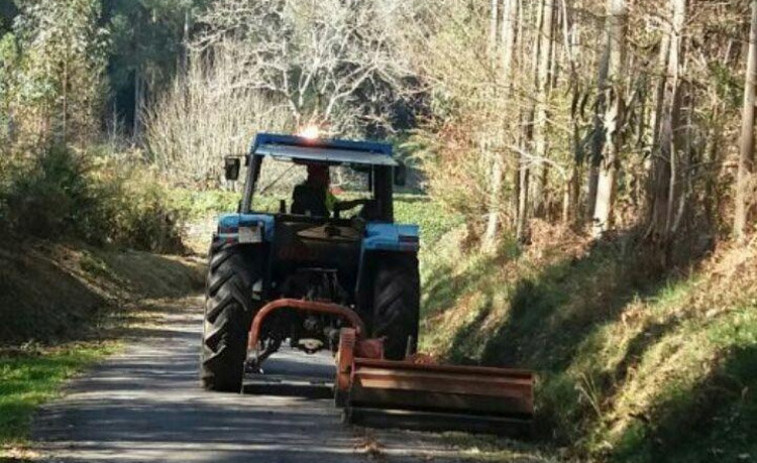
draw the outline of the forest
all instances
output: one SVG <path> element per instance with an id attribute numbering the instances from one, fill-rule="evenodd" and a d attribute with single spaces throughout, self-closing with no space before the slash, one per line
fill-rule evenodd
<path id="1" fill-rule="evenodd" d="M 192 254 L 191 225 L 236 207 L 239 187 L 223 180 L 223 157 L 244 154 L 256 132 L 294 133 L 313 125 L 328 137 L 389 141 L 412 170 L 412 182 L 401 194 L 398 218 L 422 223 L 422 345 L 434 354 L 466 364 L 517 365 L 538 371 L 536 440 L 562 459 L 576 461 L 757 461 L 757 221 L 757 180 L 755 160 L 755 108 L 757 93 L 757 0 L 0 0 L 0 250 L 26 243 L 52 242 L 95 249 L 129 249 L 162 254 Z M 0 316 L 14 306 L 11 272 L 0 270 Z M 0 328 L 0 346 L 27 341 L 20 324 Z M 65 335 L 49 334 L 49 343 L 68 342 Z"/>

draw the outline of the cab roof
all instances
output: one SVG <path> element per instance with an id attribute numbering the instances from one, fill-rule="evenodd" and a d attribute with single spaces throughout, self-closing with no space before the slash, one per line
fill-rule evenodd
<path id="1" fill-rule="evenodd" d="M 392 148 L 391 144 L 372 142 L 364 142 L 330 139 L 311 139 L 297 136 L 262 133 L 256 136 L 252 149 L 252 154 L 260 156 L 268 156 L 278 160 L 309 162 L 322 162 L 332 164 L 352 164 L 390 166 L 397 166 L 398 164 L 392 157 Z"/>

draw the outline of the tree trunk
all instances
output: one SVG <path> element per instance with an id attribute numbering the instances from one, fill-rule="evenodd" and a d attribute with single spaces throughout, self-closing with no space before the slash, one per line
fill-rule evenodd
<path id="1" fill-rule="evenodd" d="M 594 131 L 592 139 L 592 147 L 589 171 L 586 214 L 586 218 L 590 219 L 594 217 L 597 198 L 597 191 L 599 179 L 599 170 L 602 159 L 602 153 L 605 136 L 605 129 L 603 123 L 603 115 L 605 111 L 607 83 L 609 70 L 610 54 L 611 52 L 610 33 L 608 30 L 608 41 L 603 52 L 600 62 L 598 80 L 598 91 L 594 117 Z"/>
<path id="2" fill-rule="evenodd" d="M 616 190 L 616 178 L 620 145 L 620 129 L 623 122 L 624 112 L 624 82 L 626 46 L 626 7 L 625 0 L 608 0 L 607 46 L 609 61 L 609 71 L 608 78 L 612 85 L 599 91 L 606 92 L 606 100 L 610 99 L 603 123 L 605 139 L 601 152 L 601 161 L 599 165 L 596 199 L 593 218 L 593 234 L 595 238 L 599 238 L 612 227 L 613 209 Z"/>
<path id="3" fill-rule="evenodd" d="M 528 213 L 529 191 L 529 169 L 526 160 L 521 159 L 521 164 L 519 168 L 519 187 L 518 210 L 518 214 L 516 232 L 516 239 L 520 242 L 526 242 L 528 239 Z"/>
<path id="4" fill-rule="evenodd" d="M 512 65 L 516 35 L 517 14 L 518 10 L 516 0 L 502 0 L 501 42 L 500 46 L 502 50 L 501 71 L 501 78 L 504 86 L 503 106 L 507 108 L 510 95 L 512 72 Z M 494 251 L 500 226 L 500 222 L 502 187 L 504 179 L 504 161 L 500 153 L 494 152 L 490 155 L 492 160 L 491 171 L 489 211 L 487 227 L 484 238 L 484 251 Z M 491 29 L 492 38 L 496 40 L 497 12 L 498 3 L 492 2 Z M 497 48 L 490 44 L 493 50 Z"/>
<path id="5" fill-rule="evenodd" d="M 143 95 L 142 90 L 142 80 L 140 71 L 136 68 L 134 76 L 134 104 L 133 127 L 133 138 L 135 142 L 138 142 L 141 136 L 141 119 L 142 101 Z"/>
<path id="6" fill-rule="evenodd" d="M 519 183 L 520 187 L 518 202 L 518 224 L 516 228 L 517 239 L 522 242 L 528 241 L 528 228 L 531 211 L 531 183 L 532 176 L 531 171 L 532 157 L 528 154 L 534 150 L 534 125 L 536 109 L 536 99 L 532 95 L 527 106 L 521 110 L 521 125 L 522 129 L 519 141 L 520 155 L 519 169 L 520 173 Z M 541 25 L 543 20 L 544 7 L 536 7 L 534 11 L 535 15 L 535 20 L 539 27 L 535 28 L 533 38 L 531 42 L 531 62 L 530 74 L 535 95 L 539 84 L 540 42 Z M 521 62 L 525 63 L 526 50 L 524 40 L 521 40 Z"/>
<path id="7" fill-rule="evenodd" d="M 512 65 L 517 31 L 516 26 L 518 22 L 518 5 L 516 0 L 502 0 L 503 3 L 502 8 L 501 39 L 502 55 L 502 74 L 504 78 L 508 92 L 512 87 Z"/>
<path id="8" fill-rule="evenodd" d="M 69 120 L 68 116 L 69 110 L 69 98 L 68 94 L 69 90 L 69 62 L 68 49 L 67 47 L 63 65 L 62 100 L 62 144 L 68 144 Z"/>
<path id="9" fill-rule="evenodd" d="M 490 19 L 489 40 L 488 45 L 489 47 L 490 57 L 494 57 L 496 53 L 497 47 L 497 43 L 499 19 L 499 13 L 498 8 L 499 0 L 490 0 L 491 5 L 490 12 Z"/>
<path id="10" fill-rule="evenodd" d="M 668 247 L 673 229 L 676 199 L 680 192 L 679 180 L 681 172 L 679 165 L 680 158 L 681 100 L 682 30 L 684 26 L 686 11 L 686 0 L 670 0 L 670 8 L 672 20 L 668 37 L 663 44 L 663 52 L 667 47 L 667 59 L 665 76 L 661 86 L 657 125 L 654 130 L 658 140 L 653 149 L 654 159 L 651 183 L 652 211 L 650 227 L 653 239 L 662 245 L 665 255 L 669 251 Z"/>
<path id="11" fill-rule="evenodd" d="M 547 177 L 545 160 L 548 156 L 547 127 L 548 119 L 548 102 L 550 90 L 550 73 L 552 57 L 552 40 L 553 32 L 554 0 L 544 0 L 542 4 L 542 18 L 539 36 L 539 52 L 538 65 L 536 73 L 536 104 L 533 123 L 534 127 L 534 152 L 535 160 L 533 170 L 533 195 L 532 199 L 534 214 L 538 216 L 543 216 L 545 211 L 545 189 Z"/>
<path id="12" fill-rule="evenodd" d="M 489 206 L 489 214 L 487 226 L 484 238 L 484 252 L 492 252 L 496 250 L 497 237 L 500 225 L 501 199 L 503 176 L 502 160 L 500 154 L 495 152 L 489 152 L 488 154 L 491 161 L 491 174 Z"/>
<path id="13" fill-rule="evenodd" d="M 489 197 L 487 226 L 483 238 L 483 248 L 484 252 L 493 252 L 496 248 L 496 244 L 499 227 L 499 220 L 501 205 L 500 197 L 502 186 L 502 169 L 500 156 L 486 143 L 482 150 L 489 166 Z M 497 43 L 499 28 L 499 0 L 491 0 L 490 21 L 489 40 L 488 44 L 491 63 L 492 68 L 496 68 L 496 61 Z M 496 89 L 492 89 L 492 98 L 497 98 Z"/>
<path id="14" fill-rule="evenodd" d="M 754 134 L 755 112 L 755 98 L 757 90 L 757 1 L 753 0 L 751 4 L 752 11 L 750 37 L 743 112 L 742 121 L 739 164 L 735 198 L 734 236 L 739 241 L 744 241 L 747 234 L 747 225 L 749 221 L 750 203 L 754 198 L 750 197 L 750 186 L 753 182 L 754 170 Z"/>

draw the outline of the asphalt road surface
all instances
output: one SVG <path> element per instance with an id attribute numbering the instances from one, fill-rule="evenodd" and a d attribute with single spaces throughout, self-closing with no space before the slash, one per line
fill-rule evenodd
<path id="1" fill-rule="evenodd" d="M 333 376 L 333 366 L 330 354 L 310 356 L 297 352 L 283 352 L 271 358 L 265 365 L 266 381 L 246 381 L 245 394 L 225 394 L 206 392 L 199 387 L 197 366 L 201 324 L 201 299 L 194 298 L 167 304 L 158 313 L 158 321 L 151 325 L 133 330 L 122 353 L 114 356 L 70 384 L 63 398 L 44 407 L 35 420 L 33 434 L 37 450 L 48 460 L 58 462 L 316 462 L 403 461 L 460 461 L 461 455 L 446 445 L 441 435 L 393 430 L 377 431 L 343 425 L 340 411 L 333 407 L 328 382 Z M 273 378 L 282 375 L 292 377 L 291 381 L 277 383 Z"/>

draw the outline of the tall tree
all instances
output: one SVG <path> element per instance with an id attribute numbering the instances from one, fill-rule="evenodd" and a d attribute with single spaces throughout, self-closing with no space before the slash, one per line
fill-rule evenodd
<path id="1" fill-rule="evenodd" d="M 656 141 L 653 151 L 653 173 L 651 181 L 652 206 L 651 229 L 655 238 L 666 247 L 676 227 L 676 200 L 681 198 L 682 170 L 680 166 L 683 154 L 681 105 L 682 101 L 682 86 L 681 71 L 683 60 L 683 29 L 685 24 L 687 0 L 669 0 L 670 26 L 662 45 L 662 49 L 666 54 L 665 74 L 660 84 L 656 120 L 657 126 L 654 130 Z"/>
<path id="2" fill-rule="evenodd" d="M 553 29 L 556 0 L 541 0 L 542 18 L 538 36 L 539 55 L 536 76 L 535 107 L 533 123 L 534 138 L 533 187 L 532 201 L 534 205 L 533 210 L 537 215 L 543 214 L 546 201 L 547 165 L 548 151 L 549 147 L 547 130 L 548 126 L 548 112 L 550 89 L 552 80 L 550 75 L 553 62 Z"/>
<path id="3" fill-rule="evenodd" d="M 109 56 L 108 73 L 112 96 L 111 107 L 120 120 L 138 136 L 141 131 L 141 114 L 148 100 L 169 84 L 181 66 L 186 58 L 186 41 L 193 28 L 196 17 L 206 8 L 210 0 L 104 0 L 104 17 L 111 32 L 111 44 Z"/>
<path id="4" fill-rule="evenodd" d="M 497 98 L 501 101 L 499 108 L 506 108 L 510 107 L 513 85 L 513 66 L 518 20 L 518 0 L 501 0 L 501 6 L 498 0 L 497 5 L 501 18 L 498 23 L 494 23 L 494 4 L 492 8 L 491 26 L 497 26 L 496 35 L 498 39 L 497 49 L 499 50 L 499 56 L 493 56 L 493 68 L 496 69 L 499 63 L 499 77 Z M 494 151 L 491 157 L 491 173 L 488 221 L 484 237 L 484 249 L 490 252 L 495 249 L 500 227 L 500 218 L 503 207 L 503 188 L 505 168 L 505 160 L 500 152 Z M 507 115 L 500 114 L 500 121 L 496 130 L 500 132 L 506 132 Z M 503 141 L 506 137 L 506 133 L 500 133 L 499 142 Z"/>
<path id="5" fill-rule="evenodd" d="M 746 78 L 741 134 L 739 163 L 735 199 L 734 235 L 739 240 L 744 240 L 747 230 L 747 224 L 749 220 L 750 208 L 755 200 L 750 194 L 750 190 L 754 191 L 754 135 L 755 113 L 755 96 L 757 92 L 757 1 L 752 0 L 751 5 L 752 14 L 751 19 Z"/>
<path id="6" fill-rule="evenodd" d="M 496 151 L 492 149 L 491 141 L 482 143 L 483 153 L 489 165 L 491 180 L 489 186 L 489 197 L 487 227 L 483 239 L 483 250 L 487 252 L 495 251 L 499 226 L 500 204 L 502 184 L 502 169 L 500 157 Z M 497 52 L 499 48 L 500 10 L 499 6 L 500 0 L 491 0 L 490 7 L 489 35 L 488 46 L 488 60 L 492 69 L 496 69 L 498 59 Z M 497 89 L 492 87 L 492 98 L 497 98 Z"/>
<path id="7" fill-rule="evenodd" d="M 65 2 L 53 0 L 41 0 L 37 2 L 25 4 L 17 26 L 24 51 L 24 97 L 28 104 L 38 109 L 38 134 L 42 138 L 52 134 L 55 140 L 62 143 L 85 141 L 97 133 L 103 90 L 103 78 L 105 58 L 105 32 L 100 26 L 101 11 L 99 0 L 72 0 Z"/>
<path id="8" fill-rule="evenodd" d="M 608 65 L 608 85 L 598 90 L 604 97 L 607 108 L 601 122 L 601 127 L 595 128 L 599 132 L 604 133 L 604 140 L 598 174 L 593 219 L 593 235 L 598 238 L 612 226 L 613 208 L 616 191 L 616 179 L 621 141 L 620 130 L 624 116 L 624 89 L 626 57 L 626 35 L 627 13 L 625 0 L 608 0 L 607 5 L 608 17 L 606 25 L 606 54 L 602 66 Z"/>

